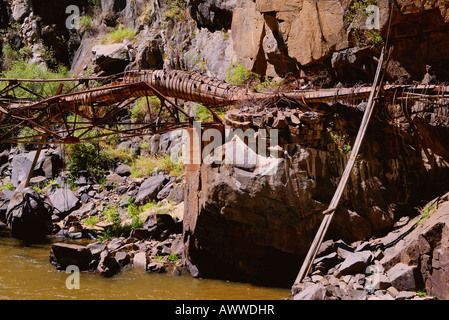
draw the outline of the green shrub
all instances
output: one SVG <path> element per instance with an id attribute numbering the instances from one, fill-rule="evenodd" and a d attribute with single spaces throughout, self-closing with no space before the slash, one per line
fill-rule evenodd
<path id="1" fill-rule="evenodd" d="M 23 60 L 22 51 L 21 52 L 22 49 L 18 51 L 13 49 L 8 43 L 4 43 L 6 44 L 3 44 L 2 53 L 2 69 L 7 70 L 11 69 L 15 62 L 19 60 Z"/>
<path id="2" fill-rule="evenodd" d="M 82 220 L 83 223 L 90 226 L 94 226 L 95 224 L 99 222 L 100 219 L 98 217 L 94 216 L 87 218 Z"/>
<path id="3" fill-rule="evenodd" d="M 117 207 L 113 206 L 112 207 L 108 207 L 103 213 L 103 216 L 106 220 L 107 221 L 114 224 L 120 224 L 121 221 L 119 212 L 118 211 Z"/>
<path id="4" fill-rule="evenodd" d="M 118 237 L 122 235 L 128 236 L 133 229 L 140 228 L 143 226 L 143 221 L 140 215 L 142 213 L 142 209 L 137 207 L 134 203 L 134 199 L 130 198 L 128 202 L 128 213 L 123 217 L 121 217 L 116 206 L 113 206 L 106 208 L 102 215 L 105 220 L 112 224 L 106 230 L 100 239 L 103 240 Z M 128 225 L 123 225 L 123 219 L 131 219 L 131 223 Z"/>
<path id="5" fill-rule="evenodd" d="M 168 257 L 167 260 L 168 262 L 173 263 L 174 263 L 180 260 L 178 256 L 172 252 L 171 252 Z"/>
<path id="6" fill-rule="evenodd" d="M 167 0 L 168 7 L 167 11 L 164 12 L 163 16 L 163 20 L 185 21 L 188 15 L 184 1 L 180 0 Z"/>
<path id="7" fill-rule="evenodd" d="M 0 75 L 4 78 L 37 79 L 59 79 L 68 77 L 68 71 L 66 67 L 61 66 L 56 70 L 52 70 L 39 64 L 31 63 L 27 62 L 19 57 L 18 60 L 8 61 L 6 70 Z M 26 88 L 36 94 L 33 94 L 20 88 L 15 89 L 15 93 L 17 97 L 37 99 L 41 96 L 46 97 L 51 96 L 56 94 L 59 87 L 59 82 L 30 82 L 21 84 Z M 3 89 L 7 84 L 3 83 Z"/>
<path id="8" fill-rule="evenodd" d="M 138 99 L 131 111 L 131 119 L 135 121 L 136 122 L 144 122 L 146 115 L 148 115 L 148 104 L 153 115 L 157 109 L 161 106 L 161 102 L 160 101 L 157 97 L 153 96 L 149 96 L 148 99 L 148 103 L 147 105 L 147 100 L 146 98 L 142 98 Z"/>
<path id="9" fill-rule="evenodd" d="M 145 24 L 149 22 L 151 18 L 153 10 L 152 3 L 150 2 L 148 2 L 145 7 L 142 13 L 138 18 L 138 22 L 141 24 Z"/>
<path id="10" fill-rule="evenodd" d="M 94 30 L 92 23 L 93 21 L 92 17 L 88 16 L 89 15 L 85 15 L 80 18 L 79 23 L 80 30 L 86 31 L 90 31 Z"/>
<path id="11" fill-rule="evenodd" d="M 134 201 L 134 198 L 130 197 L 128 201 L 128 205 L 127 210 L 128 208 L 128 217 L 132 220 L 131 225 L 131 229 L 140 228 L 143 226 L 143 221 L 139 215 L 143 212 L 141 208 L 137 207 L 137 206 Z"/>
<path id="12" fill-rule="evenodd" d="M 152 156 L 146 157 L 140 156 L 133 162 L 132 167 L 132 176 L 136 178 L 150 176 L 154 173 L 157 168 L 159 171 L 163 171 L 175 177 L 179 177 L 183 175 L 184 171 L 184 163 L 174 163 L 169 155 L 164 156 Z"/>
<path id="13" fill-rule="evenodd" d="M 17 139 L 21 139 L 22 142 L 18 144 L 26 149 L 31 147 L 27 145 L 27 142 L 35 141 L 39 138 L 33 138 L 33 137 L 41 134 L 37 131 L 31 128 L 27 127 L 21 127 L 13 136 L 17 138 Z"/>
<path id="14" fill-rule="evenodd" d="M 113 206 L 105 209 L 102 214 L 103 218 L 112 225 L 108 227 L 100 239 L 100 240 L 104 240 L 112 238 L 119 237 L 123 232 L 123 230 L 120 225 L 121 221 L 120 215 L 118 211 L 117 207 Z"/>
<path id="15" fill-rule="evenodd" d="M 426 289 L 425 288 L 421 290 L 418 290 L 418 297 L 426 297 L 427 295 Z"/>
<path id="16" fill-rule="evenodd" d="M 239 63 L 231 65 L 228 69 L 228 71 L 226 81 L 227 83 L 235 85 L 244 87 L 254 76 L 254 73 L 244 68 L 242 64 L 240 63 Z"/>
<path id="17" fill-rule="evenodd" d="M 133 162 L 135 158 L 135 154 L 128 148 L 124 148 L 120 147 L 120 148 L 113 147 L 109 147 L 105 149 L 106 156 L 111 159 L 119 160 L 119 161 L 129 165 Z"/>
<path id="18" fill-rule="evenodd" d="M 71 144 L 66 147 L 66 165 L 71 174 L 75 178 L 79 178 L 79 171 L 87 171 L 98 183 L 105 174 L 107 169 L 107 164 L 110 159 L 104 148 L 97 143 L 94 144 L 90 143 L 81 143 L 77 144 Z"/>
<path id="19" fill-rule="evenodd" d="M 434 204 L 426 205 L 422 211 L 421 215 L 417 222 L 419 224 L 423 223 L 425 220 L 437 210 L 437 206 L 433 203 Z"/>
<path id="20" fill-rule="evenodd" d="M 120 26 L 117 30 L 115 30 L 111 31 L 108 35 L 102 38 L 101 43 L 106 44 L 119 43 L 126 39 L 130 40 L 131 41 L 135 38 L 135 33 L 132 29 L 128 28 L 124 28 Z"/>
<path id="21" fill-rule="evenodd" d="M 280 85 L 280 82 L 274 81 L 268 78 L 264 80 L 261 76 L 244 68 L 240 62 L 236 64 L 232 64 L 228 69 L 226 81 L 231 84 L 243 87 L 249 87 L 253 90 L 258 92 L 262 92 Z"/>
<path id="22" fill-rule="evenodd" d="M 0 191 L 7 190 L 14 190 L 14 187 L 11 181 L 8 181 L 7 183 L 1 186 L 0 187 Z"/>
<path id="23" fill-rule="evenodd" d="M 377 5 L 377 0 L 354 0 L 350 6 L 348 12 L 346 16 L 347 23 L 352 25 L 351 35 L 356 46 L 377 46 L 383 44 L 383 39 L 379 32 L 375 30 L 365 29 L 366 19 L 370 16 L 365 10 L 371 5 Z"/>
<path id="24" fill-rule="evenodd" d="M 200 122 L 211 121 L 213 120 L 213 116 L 209 110 L 202 104 L 195 104 L 196 110 L 195 120 Z"/>

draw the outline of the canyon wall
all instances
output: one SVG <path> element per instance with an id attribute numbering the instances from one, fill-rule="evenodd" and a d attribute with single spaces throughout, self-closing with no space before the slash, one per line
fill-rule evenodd
<path id="1" fill-rule="evenodd" d="M 446 59 L 449 52 L 447 4 L 443 1 L 400 0 L 393 2 L 385 0 L 346 1 L 310 0 L 279 1 L 269 0 L 232 0 L 226 1 L 204 0 L 187 1 L 167 0 L 146 0 L 60 1 L 55 6 L 53 1 L 3 0 L 0 5 L 0 24 L 6 36 L 2 40 L 3 47 L 7 43 L 15 50 L 30 48 L 30 61 L 45 63 L 48 58 L 44 51 L 50 51 L 57 61 L 68 66 L 73 75 L 112 73 L 132 68 L 173 68 L 199 71 L 225 80 L 229 70 L 239 63 L 248 70 L 269 77 L 300 77 L 319 85 L 334 85 L 340 82 L 350 84 L 372 81 L 379 49 L 387 38 L 393 47 L 392 58 L 387 74 L 387 80 L 401 82 L 421 81 L 430 69 L 439 81 L 445 81 L 449 76 Z M 112 31 L 124 28 L 132 30 L 132 37 L 112 45 L 103 41 Z M 82 19 L 80 29 L 67 29 L 66 24 L 72 13 L 65 9 L 71 5 L 78 6 Z M 378 23 L 375 29 L 368 29 L 366 24 L 374 19 L 366 9 L 372 3 L 378 8 Z"/>
<path id="2" fill-rule="evenodd" d="M 227 114 L 228 125 L 235 129 L 279 129 L 278 157 L 259 157 L 256 163 L 228 164 L 224 163 L 202 164 L 200 170 L 188 179 L 184 223 L 184 238 L 189 266 L 204 276 L 238 278 L 247 278 L 267 284 L 292 284 L 323 217 L 322 211 L 327 209 L 343 172 L 363 114 L 360 110 L 337 104 L 333 106 L 323 105 L 321 110 L 303 112 L 296 110 L 268 110 L 257 113 L 245 112 L 236 110 Z M 416 208 L 422 205 L 424 201 L 440 194 L 447 188 L 448 174 L 448 158 L 438 145 L 443 141 L 447 141 L 447 124 L 441 124 L 438 119 L 448 118 L 426 115 L 425 119 L 433 119 L 433 125 L 427 120 L 421 122 L 427 129 L 428 134 L 435 138 L 425 143 L 416 137 L 407 122 L 397 125 L 389 124 L 382 110 L 385 106 L 379 105 L 375 120 L 371 124 L 327 236 L 331 239 L 341 239 L 347 243 L 366 240 L 373 236 L 380 236 L 392 230 L 396 222 L 403 216 L 414 216 L 418 214 Z M 237 138 L 236 147 L 245 153 L 249 151 L 248 144 Z M 438 130 L 445 131 L 445 136 L 438 142 L 436 138 Z M 277 169 L 273 174 L 267 174 L 263 169 L 271 166 Z M 413 120 L 418 122 L 424 118 L 418 116 Z"/>

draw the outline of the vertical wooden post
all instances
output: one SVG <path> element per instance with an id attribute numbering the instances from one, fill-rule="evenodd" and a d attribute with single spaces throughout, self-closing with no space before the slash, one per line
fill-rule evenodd
<path id="1" fill-rule="evenodd" d="M 201 130 L 201 126 L 199 126 L 194 123 L 194 126 L 187 129 L 188 138 L 187 142 L 186 151 L 186 180 L 188 180 L 191 174 L 197 171 L 200 167 L 202 162 L 201 155 L 202 151 Z"/>
<path id="2" fill-rule="evenodd" d="M 188 139 L 186 149 L 186 179 L 188 180 L 189 176 L 194 172 L 198 171 L 203 162 L 202 155 L 204 148 L 213 141 L 202 141 L 202 129 L 200 125 L 193 125 L 195 126 L 187 129 Z M 220 143 L 221 145 L 224 141 L 224 126 L 220 123 L 208 125 L 209 129 L 219 130 L 221 134 L 222 140 Z"/>

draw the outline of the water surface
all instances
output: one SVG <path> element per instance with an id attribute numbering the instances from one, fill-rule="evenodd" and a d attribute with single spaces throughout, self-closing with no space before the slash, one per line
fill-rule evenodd
<path id="1" fill-rule="evenodd" d="M 105 278 L 97 274 L 89 272 L 82 272 L 80 276 L 80 289 L 67 290 L 66 283 L 67 278 L 70 274 L 58 270 L 48 262 L 51 243 L 26 246 L 21 242 L 7 235 L 0 234 L 0 299 L 19 300 L 70 300 L 74 299 L 85 300 L 138 300 L 142 299 L 149 300 L 280 300 L 289 296 L 290 289 L 263 287 L 245 283 L 231 282 L 219 280 L 201 279 L 194 278 L 189 275 L 151 274 L 131 269 L 124 270 L 119 274 L 111 278 Z"/>

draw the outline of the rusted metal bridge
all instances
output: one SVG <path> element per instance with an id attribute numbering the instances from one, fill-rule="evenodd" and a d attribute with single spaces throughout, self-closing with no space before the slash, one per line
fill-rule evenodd
<path id="1" fill-rule="evenodd" d="M 0 79 L 0 143 L 67 144 L 97 141 L 103 139 L 122 139 L 138 135 L 162 133 L 191 126 L 194 119 L 181 105 L 180 101 L 190 101 L 203 104 L 212 115 L 213 121 L 201 124 L 205 126 L 222 123 L 222 119 L 217 115 L 217 110 L 224 107 L 255 106 L 270 108 L 282 102 L 290 104 L 297 108 L 309 109 L 324 103 L 330 104 L 338 102 L 350 106 L 355 106 L 369 98 L 372 89 L 370 85 L 350 88 L 337 88 L 316 90 L 312 89 L 279 88 L 268 92 L 256 92 L 220 81 L 197 73 L 174 70 L 144 70 L 128 72 L 107 77 L 94 77 L 44 80 L 36 79 Z M 442 85 L 425 85 L 405 86 L 383 85 L 378 96 L 388 101 L 396 100 L 391 104 L 407 105 L 408 110 L 402 108 L 406 114 L 414 102 L 420 102 L 435 106 L 444 105 L 449 97 L 449 87 Z M 118 121 L 120 112 L 129 107 L 139 98 L 146 98 L 148 113 L 145 122 Z M 34 134 L 17 137 L 10 136 L 17 128 L 29 127 Z M 53 91 L 45 95 L 32 89 L 36 85 L 51 87 Z M 156 106 L 149 101 L 149 96 L 155 96 L 162 102 Z"/>

